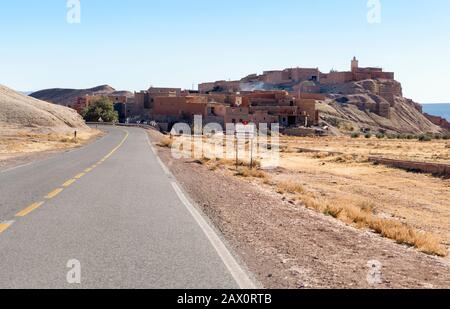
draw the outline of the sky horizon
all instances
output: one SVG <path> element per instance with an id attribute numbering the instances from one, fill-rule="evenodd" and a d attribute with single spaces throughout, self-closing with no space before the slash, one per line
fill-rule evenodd
<path id="1" fill-rule="evenodd" d="M 418 0 L 321 0 L 317 1 L 289 0 L 248 0 L 244 1 L 178 0 L 153 1 L 143 0 L 122 1 L 118 0 L 81 0 L 79 21 L 74 0 L 50 0 L 46 1 L 6 0 L 0 3 L 0 27 L 3 31 L 0 49 L 0 84 L 22 91 L 33 91 L 50 88 L 89 88 L 104 84 L 108 84 L 118 90 L 139 91 L 150 86 L 190 88 L 198 83 L 218 80 L 239 79 L 253 73 L 261 74 L 264 70 L 281 69 L 292 67 L 318 67 L 324 74 L 332 69 L 343 71 L 349 70 L 351 57 L 356 56 L 362 66 L 379 66 L 396 73 L 396 79 L 402 83 L 405 96 L 421 103 L 450 103 L 450 94 L 446 91 L 448 82 L 450 44 L 448 37 L 450 22 L 446 15 L 450 10 L 450 2 L 443 0 L 422 1 Z"/>

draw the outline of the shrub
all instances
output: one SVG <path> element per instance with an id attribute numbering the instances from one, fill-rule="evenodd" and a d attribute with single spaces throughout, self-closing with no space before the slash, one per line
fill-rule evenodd
<path id="1" fill-rule="evenodd" d="M 360 134 L 358 133 L 352 133 L 351 136 L 351 138 L 359 138 L 360 136 Z"/>
<path id="2" fill-rule="evenodd" d="M 372 138 L 372 134 L 370 133 L 366 133 L 365 136 L 366 139 L 368 139 Z"/>
<path id="3" fill-rule="evenodd" d="M 448 256 L 448 252 L 445 246 L 441 245 L 441 239 L 433 234 L 418 231 L 401 222 L 390 219 L 376 217 L 374 214 L 375 205 L 370 202 L 364 202 L 357 205 L 352 205 L 348 203 L 329 203 L 321 201 L 310 195 L 306 194 L 301 194 L 299 198 L 307 208 L 313 209 L 324 214 L 335 218 L 346 223 L 355 225 L 360 228 L 368 228 L 384 237 L 395 240 L 399 244 L 405 244 L 416 248 L 423 253 L 444 257 Z"/>
<path id="4" fill-rule="evenodd" d="M 245 177 L 243 178 L 251 177 L 256 178 L 267 179 L 267 174 L 264 172 L 255 168 L 251 169 L 247 167 L 240 167 L 236 173 L 236 176 Z"/>
<path id="5" fill-rule="evenodd" d="M 394 134 L 388 134 L 387 137 L 389 139 L 396 139 L 396 135 Z"/>
<path id="6" fill-rule="evenodd" d="M 446 140 L 450 140 L 450 133 L 447 133 L 443 135 L 443 139 Z"/>
<path id="7" fill-rule="evenodd" d="M 293 194 L 298 193 L 304 193 L 305 190 L 304 189 L 302 185 L 296 182 L 292 181 L 285 181 L 280 183 L 279 183 L 277 187 L 277 192 L 281 194 L 285 193 L 289 193 Z"/>
<path id="8" fill-rule="evenodd" d="M 420 136 L 419 134 L 418 140 L 422 142 L 428 142 L 432 140 L 432 139 L 429 135 L 425 134 L 421 134 Z"/>
<path id="9" fill-rule="evenodd" d="M 379 139 L 384 139 L 385 138 L 385 134 L 381 133 L 379 133 L 375 136 Z"/>
<path id="10" fill-rule="evenodd" d="M 102 120 L 104 122 L 117 122 L 119 117 L 118 112 L 114 110 L 114 106 L 112 102 L 106 97 L 101 98 L 96 100 L 91 103 L 82 113 L 83 118 L 88 122 L 97 122 Z"/>
<path id="11" fill-rule="evenodd" d="M 167 148 L 171 148 L 172 146 L 173 140 L 168 137 L 164 137 L 157 145 L 160 147 Z"/>
<path id="12" fill-rule="evenodd" d="M 354 126 L 350 123 L 347 122 L 343 122 L 339 124 L 339 129 L 342 130 L 348 131 L 352 132 L 355 131 L 355 130 Z"/>

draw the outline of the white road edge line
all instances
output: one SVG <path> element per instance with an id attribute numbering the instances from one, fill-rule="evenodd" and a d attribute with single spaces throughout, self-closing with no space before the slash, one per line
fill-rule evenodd
<path id="1" fill-rule="evenodd" d="M 153 146 L 148 136 L 148 134 L 146 131 L 146 136 L 148 144 L 149 145 L 151 150 L 155 156 L 157 160 L 157 161 L 162 168 L 164 172 L 167 176 L 171 177 L 172 175 L 168 168 L 166 166 L 161 160 L 158 155 L 156 150 Z"/>
<path id="2" fill-rule="evenodd" d="M 239 264 L 214 230 L 195 207 L 190 202 L 183 192 L 179 185 L 175 181 L 171 181 L 172 186 L 180 200 L 190 213 L 204 233 L 218 254 L 224 264 L 240 288 L 241 289 L 256 289 L 256 286 Z M 147 131 L 146 133 L 146 137 L 151 150 L 155 155 L 159 163 L 165 172 L 170 178 L 174 179 L 173 175 L 159 157 L 149 138 Z"/>
<path id="3" fill-rule="evenodd" d="M 256 287 L 252 281 L 238 263 L 221 240 L 220 238 L 210 226 L 203 217 L 194 206 L 190 203 L 177 183 L 173 182 L 172 181 L 172 185 L 175 191 L 182 202 L 191 214 L 204 233 L 207 237 L 214 248 L 231 274 L 234 279 L 241 289 L 256 289 Z"/>
<path id="4" fill-rule="evenodd" d="M 17 166 L 7 169 L 6 169 L 2 171 L 0 171 L 0 174 L 5 173 L 16 170 L 17 169 L 19 169 L 30 165 L 34 163 L 32 162 L 31 162 Z"/>
<path id="5" fill-rule="evenodd" d="M 7 225 L 8 227 L 12 226 L 15 222 L 15 220 L 11 220 L 9 221 L 5 221 L 1 222 L 0 220 L 0 224 Z"/>

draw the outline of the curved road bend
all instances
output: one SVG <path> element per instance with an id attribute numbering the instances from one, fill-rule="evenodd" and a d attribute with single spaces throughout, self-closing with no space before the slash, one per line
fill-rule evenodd
<path id="1" fill-rule="evenodd" d="M 119 128 L 107 127 L 108 134 L 101 139 L 80 149 L 54 156 L 49 159 L 14 169 L 0 172 L 0 288 L 231 288 L 248 287 L 248 278 L 244 273 L 230 267 L 230 255 L 223 256 L 198 223 L 176 192 L 170 179 L 158 162 L 148 143 L 146 131 L 135 128 Z M 66 265 L 71 260 L 78 260 L 81 266 L 81 284 L 68 284 L 67 274 L 72 269 Z"/>

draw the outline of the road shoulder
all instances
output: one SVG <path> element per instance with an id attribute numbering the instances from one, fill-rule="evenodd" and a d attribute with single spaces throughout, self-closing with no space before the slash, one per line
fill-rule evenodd
<path id="1" fill-rule="evenodd" d="M 420 253 L 413 249 L 382 238 L 368 231 L 358 230 L 323 215 L 316 213 L 257 186 L 250 181 L 231 176 L 219 170 L 212 171 L 192 160 L 173 160 L 169 149 L 157 147 L 159 156 L 188 194 L 210 219 L 261 283 L 267 288 L 433 288 L 450 287 L 450 275 L 448 261 Z M 368 264 L 372 261 L 379 261 L 381 265 L 382 281 L 374 285 L 367 279 L 370 272 Z M 160 136 L 150 133 L 154 143 Z"/>
<path id="2" fill-rule="evenodd" d="M 80 148 L 85 147 L 99 140 L 105 136 L 105 132 L 99 130 L 99 133 L 94 135 L 90 138 L 86 140 L 79 144 L 70 145 L 66 148 L 60 148 L 47 150 L 43 151 L 39 151 L 27 153 L 17 153 L 13 155 L 9 155 L 5 158 L 0 157 L 0 173 L 9 170 L 13 169 L 30 164 L 48 159 L 56 155 L 73 151 Z"/>

